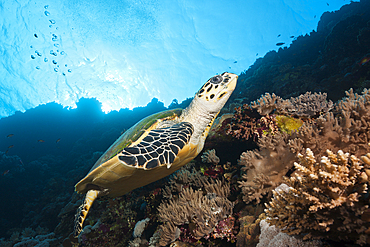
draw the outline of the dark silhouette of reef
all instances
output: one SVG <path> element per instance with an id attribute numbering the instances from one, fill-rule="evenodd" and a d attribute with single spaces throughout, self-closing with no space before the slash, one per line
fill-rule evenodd
<path id="1" fill-rule="evenodd" d="M 144 107 L 137 107 L 132 110 L 122 109 L 118 112 L 111 112 L 105 115 L 101 110 L 101 104 L 95 99 L 83 99 L 77 103 L 77 108 L 69 110 L 56 103 L 51 103 L 39 106 L 24 113 L 18 112 L 12 116 L 0 120 L 0 171 L 7 173 L 0 176 L 1 196 L 3 201 L 0 205 L 0 237 L 4 237 L 10 229 L 17 227 L 34 227 L 41 226 L 53 230 L 58 223 L 58 214 L 68 201 L 73 193 L 75 182 L 84 176 L 98 158 L 124 131 L 143 118 L 154 113 L 167 109 L 162 102 L 154 99 Z"/>

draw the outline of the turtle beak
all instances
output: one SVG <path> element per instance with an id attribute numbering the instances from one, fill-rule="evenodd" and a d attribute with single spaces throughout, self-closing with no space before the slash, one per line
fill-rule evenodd
<path id="1" fill-rule="evenodd" d="M 227 79 L 227 83 L 225 83 L 225 87 L 226 87 L 228 92 L 233 92 L 236 86 L 237 81 L 238 77 L 236 74 L 230 73 L 224 73 L 224 83 Z"/>

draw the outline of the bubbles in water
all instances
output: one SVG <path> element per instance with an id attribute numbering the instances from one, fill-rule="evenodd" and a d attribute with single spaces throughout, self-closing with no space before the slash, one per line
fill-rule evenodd
<path id="1" fill-rule="evenodd" d="M 44 58 L 44 62 L 48 62 L 48 59 L 46 58 Z"/>
<path id="2" fill-rule="evenodd" d="M 71 73 L 73 71 L 70 69 L 68 69 L 68 72 Z"/>
<path id="3" fill-rule="evenodd" d="M 43 13 L 47 16 L 49 16 L 51 14 L 47 11 L 46 11 Z"/>
<path id="4" fill-rule="evenodd" d="M 31 59 L 34 59 L 37 58 L 33 55 L 31 55 Z"/>
<path id="5" fill-rule="evenodd" d="M 38 36 L 35 32 L 34 37 L 37 38 L 38 38 Z"/>
<path id="6" fill-rule="evenodd" d="M 65 52 L 63 51 L 60 52 L 61 55 L 65 55 Z"/>
<path id="7" fill-rule="evenodd" d="M 52 50 L 50 52 L 51 55 L 57 56 L 57 53 Z"/>
<path id="8" fill-rule="evenodd" d="M 51 26 L 53 25 L 49 25 L 49 28 L 53 27 Z"/>
<path id="9" fill-rule="evenodd" d="M 50 5 L 45 5 L 44 7 L 46 10 L 49 6 Z"/>
<path id="10" fill-rule="evenodd" d="M 67 64 L 65 64 L 65 67 L 67 67 Z"/>
<path id="11" fill-rule="evenodd" d="M 58 72 L 58 68 L 54 68 L 54 71 L 57 72 Z"/>
<path id="12" fill-rule="evenodd" d="M 56 44 L 53 45 L 58 48 L 60 45 L 56 43 Z"/>
<path id="13" fill-rule="evenodd" d="M 40 68 L 40 66 L 38 66 L 35 68 L 39 70 Z"/>
<path id="14" fill-rule="evenodd" d="M 57 22 L 53 19 L 49 20 L 51 24 L 55 24 Z"/>
<path id="15" fill-rule="evenodd" d="M 42 56 L 41 52 L 40 52 L 36 50 L 35 52 L 38 56 Z"/>
<path id="16" fill-rule="evenodd" d="M 62 75 L 65 76 L 66 75 L 63 71 Z"/>
<path id="17" fill-rule="evenodd" d="M 31 48 L 33 48 L 32 44 L 30 47 Z"/>
<path id="18" fill-rule="evenodd" d="M 57 61 L 53 60 L 53 62 L 52 60 L 53 64 L 57 64 Z"/>
<path id="19" fill-rule="evenodd" d="M 57 41 L 58 38 L 57 35 L 53 34 L 52 35 L 52 41 Z"/>

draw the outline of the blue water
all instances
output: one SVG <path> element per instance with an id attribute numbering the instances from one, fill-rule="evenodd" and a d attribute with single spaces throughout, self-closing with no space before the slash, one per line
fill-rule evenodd
<path id="1" fill-rule="evenodd" d="M 227 71 L 239 74 L 253 64 L 256 58 L 260 57 L 270 50 L 278 50 L 277 43 L 284 43 L 287 47 L 295 37 L 308 33 L 316 28 L 319 18 L 324 11 L 333 11 L 350 2 L 349 0 L 284 1 L 280 0 L 247 1 L 243 0 L 229 1 L 161 1 L 157 0 L 143 1 L 132 0 L 120 1 L 9 1 L 1 0 L 0 5 L 0 22 L 2 26 L 0 38 L 1 61 L 0 66 L 1 81 L 0 102 L 0 117 L 12 115 L 16 111 L 24 111 L 38 105 L 56 101 L 64 106 L 75 107 L 79 98 L 97 98 L 102 104 L 103 112 L 146 105 L 155 96 L 167 106 L 175 99 L 180 101 L 193 96 L 205 80 L 217 73 Z"/>

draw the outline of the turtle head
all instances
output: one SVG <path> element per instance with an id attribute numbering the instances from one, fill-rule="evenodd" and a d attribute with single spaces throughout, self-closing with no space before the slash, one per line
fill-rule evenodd
<path id="1" fill-rule="evenodd" d="M 207 110 L 214 113 L 218 113 L 226 103 L 236 86 L 237 81 L 238 77 L 236 74 L 224 72 L 220 75 L 216 75 L 209 79 L 202 87 L 195 96 L 197 102 L 202 104 Z"/>

